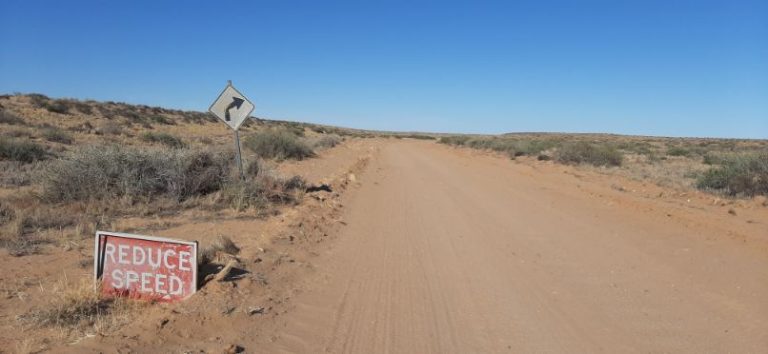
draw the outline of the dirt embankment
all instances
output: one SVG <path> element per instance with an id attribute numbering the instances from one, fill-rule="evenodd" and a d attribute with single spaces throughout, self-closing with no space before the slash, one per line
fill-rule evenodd
<path id="1" fill-rule="evenodd" d="M 86 330 L 80 333 L 56 327 L 35 327 L 17 319 L 37 309 L 46 308 L 57 290 L 69 289 L 80 280 L 92 277 L 92 247 L 87 240 L 64 250 L 52 249 L 40 254 L 21 257 L 0 256 L 0 266 L 14 271 L 1 274 L 3 297 L 0 303 L 0 347 L 12 351 L 88 352 L 111 351 L 203 350 L 207 352 L 220 352 L 234 344 L 241 346 L 249 343 L 241 338 L 259 336 L 251 324 L 283 314 L 285 301 L 293 296 L 291 285 L 313 271 L 312 263 L 318 247 L 334 236 L 344 206 L 343 197 L 347 189 L 355 187 L 354 174 L 359 173 L 376 153 L 378 141 L 361 139 L 348 141 L 340 146 L 320 152 L 317 158 L 296 162 L 287 162 L 279 166 L 280 172 L 302 175 L 313 186 L 325 184 L 329 187 L 306 193 L 299 205 L 280 208 L 277 215 L 259 218 L 247 213 L 241 218 L 234 217 L 216 218 L 216 214 L 205 210 L 189 210 L 184 213 L 157 217 L 155 221 L 139 217 L 122 218 L 113 223 L 116 231 L 134 230 L 138 233 L 199 241 L 203 249 L 221 235 L 229 236 L 240 249 L 232 276 L 223 282 L 209 281 L 192 299 L 177 305 L 158 304 L 133 308 L 120 314 L 120 318 L 106 317 L 111 323 L 93 327 L 104 328 L 104 332 Z M 201 273 L 218 272 L 229 259 L 216 259 L 214 264 L 203 267 Z"/>

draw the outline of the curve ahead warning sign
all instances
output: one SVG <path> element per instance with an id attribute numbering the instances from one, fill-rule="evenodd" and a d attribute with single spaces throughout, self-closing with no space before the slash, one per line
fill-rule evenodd
<path id="1" fill-rule="evenodd" d="M 197 288 L 197 243 L 156 237 L 109 232 L 97 231 L 95 243 L 94 272 L 96 279 L 100 281 L 102 295 L 110 296 L 122 296 L 139 299 L 168 302 L 183 300 L 195 293 Z"/>

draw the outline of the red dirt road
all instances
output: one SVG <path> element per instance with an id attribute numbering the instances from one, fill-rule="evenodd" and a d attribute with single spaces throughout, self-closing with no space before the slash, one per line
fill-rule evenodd
<path id="1" fill-rule="evenodd" d="M 580 353 L 684 352 L 689 353 L 720 352 L 749 353 L 768 352 L 768 222 L 766 208 L 745 210 L 755 220 L 745 221 L 742 212 L 736 218 L 714 207 L 690 206 L 619 191 L 564 173 L 568 168 L 549 164 L 533 167 L 498 158 L 423 142 L 399 142 L 386 145 L 361 178 L 362 187 L 349 200 L 344 228 L 332 247 L 315 261 L 318 274 L 292 302 L 292 308 L 280 321 L 272 341 L 257 349 L 264 352 L 405 353 L 539 352 Z"/>

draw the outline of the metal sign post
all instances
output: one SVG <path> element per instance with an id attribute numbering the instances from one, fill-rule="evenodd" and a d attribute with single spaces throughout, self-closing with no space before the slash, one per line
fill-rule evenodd
<path id="1" fill-rule="evenodd" d="M 234 87 L 231 81 L 228 81 L 227 85 L 208 110 L 212 113 L 226 124 L 234 131 L 236 159 L 240 174 L 241 180 L 245 179 L 243 169 L 241 152 L 238 129 L 247 119 L 255 108 L 254 104 L 251 102 Z"/>
<path id="2" fill-rule="evenodd" d="M 239 172 L 241 180 L 245 181 L 245 178 L 242 161 L 240 143 L 239 134 L 237 130 L 235 130 L 234 133 L 235 145 L 236 157 L 236 161 L 239 167 Z"/>

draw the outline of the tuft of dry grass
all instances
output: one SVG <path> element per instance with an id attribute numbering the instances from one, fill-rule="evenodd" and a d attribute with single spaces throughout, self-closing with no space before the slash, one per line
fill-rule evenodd
<path id="1" fill-rule="evenodd" d="M 281 129 L 274 130 L 268 130 L 260 132 L 246 138 L 243 143 L 245 147 L 257 154 L 262 158 L 271 158 L 279 160 L 292 159 L 301 160 L 316 155 L 306 143 L 302 141 L 293 133 L 287 130 Z"/>
<path id="2" fill-rule="evenodd" d="M 304 139 L 310 148 L 314 150 L 322 150 L 334 147 L 342 142 L 343 138 L 335 134 L 329 134 L 325 135 L 321 135 L 316 137 Z"/>
<path id="3" fill-rule="evenodd" d="M 74 140 L 71 135 L 64 131 L 57 128 L 51 127 L 43 130 L 42 135 L 46 140 L 52 142 L 56 142 L 64 144 L 72 144 Z"/>
<path id="4" fill-rule="evenodd" d="M 240 253 L 240 249 L 228 236 L 220 235 L 215 238 L 213 242 L 209 245 L 200 249 L 200 260 L 201 264 L 207 264 L 212 262 L 217 259 L 220 254 L 226 254 L 234 256 Z"/>
<path id="5" fill-rule="evenodd" d="M 102 334 L 108 334 L 129 322 L 135 309 L 140 306 L 138 302 L 122 298 L 103 298 L 91 279 L 83 279 L 75 284 L 68 284 L 65 279 L 59 282 L 49 289 L 50 301 L 43 305 L 17 317 L 17 321 L 28 327 L 54 327 L 69 331 L 81 332 L 94 332 Z"/>

